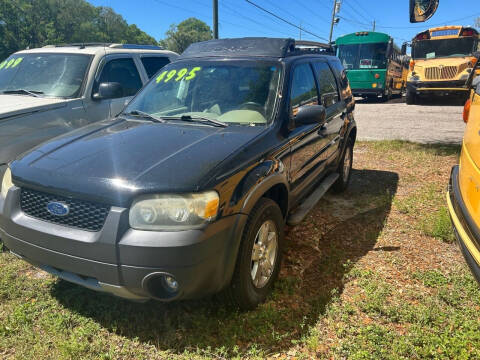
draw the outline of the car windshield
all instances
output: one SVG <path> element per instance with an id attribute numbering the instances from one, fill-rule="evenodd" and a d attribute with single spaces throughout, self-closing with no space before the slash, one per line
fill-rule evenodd
<path id="1" fill-rule="evenodd" d="M 385 69 L 387 63 L 386 59 L 387 43 L 369 43 L 365 44 L 356 44 L 338 45 L 337 54 L 346 70 L 359 69 Z"/>
<path id="2" fill-rule="evenodd" d="M 233 123 L 249 125 L 261 125 L 270 122 L 273 116 L 281 74 L 281 67 L 278 62 L 258 61 L 196 61 L 192 60 L 169 64 L 156 74 L 150 82 L 125 109 L 124 113 L 141 112 L 160 118 L 168 117 L 172 119 L 184 117 L 211 119 L 220 121 L 224 123 Z"/>
<path id="3" fill-rule="evenodd" d="M 42 96 L 46 96 L 66 98 L 77 97 L 79 93 L 85 78 L 85 74 L 89 66 L 91 56 L 87 55 L 67 54 L 59 54 L 32 53 L 28 54 L 15 54 L 0 63 L 0 93 L 12 93 L 16 92 L 26 94 L 36 94 Z"/>
<path id="4" fill-rule="evenodd" d="M 476 40 L 470 37 L 468 38 L 440 39 L 438 40 L 424 40 L 414 41 L 412 47 L 412 57 L 415 59 L 425 59 L 458 56 L 462 56 L 471 55 L 473 51 L 475 51 Z"/>

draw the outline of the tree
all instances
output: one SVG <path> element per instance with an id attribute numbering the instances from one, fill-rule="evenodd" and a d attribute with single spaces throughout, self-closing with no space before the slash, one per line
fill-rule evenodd
<path id="1" fill-rule="evenodd" d="M 209 40 L 213 38 L 213 34 L 211 28 L 204 22 L 198 19 L 192 17 L 185 20 L 178 24 L 172 24 L 166 34 L 166 38 L 160 42 L 165 47 L 170 50 L 181 54 L 189 45 L 196 42 Z"/>
<path id="2" fill-rule="evenodd" d="M 83 0 L 0 0 L 0 60 L 21 49 L 39 47 L 49 44 L 78 43 L 85 42 L 104 42 L 150 44 L 158 44 L 155 39 L 139 29 L 136 25 L 130 25 L 118 14 L 108 7 L 96 7 Z"/>

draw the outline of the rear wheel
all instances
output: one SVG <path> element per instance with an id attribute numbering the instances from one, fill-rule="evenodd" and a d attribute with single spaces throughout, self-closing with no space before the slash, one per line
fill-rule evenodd
<path id="1" fill-rule="evenodd" d="M 386 88 L 384 95 L 383 93 L 382 99 L 383 101 L 387 101 L 391 100 L 392 96 L 392 87 L 390 86 L 388 86 L 387 90 Z"/>
<path id="2" fill-rule="evenodd" d="M 416 94 L 412 92 L 407 90 L 406 95 L 406 104 L 411 105 L 416 103 Z"/>
<path id="3" fill-rule="evenodd" d="M 350 179 L 351 175 L 351 171 L 353 163 L 353 140 L 350 138 L 347 143 L 346 148 L 343 155 L 338 168 L 339 177 L 333 185 L 332 187 L 335 192 L 341 192 L 345 191 L 348 186 Z"/>
<path id="4" fill-rule="evenodd" d="M 261 198 L 250 214 L 244 230 L 233 277 L 228 292 L 233 303 L 242 309 L 247 310 L 254 309 L 258 304 L 263 303 L 272 290 L 274 283 L 278 276 L 281 264 L 284 232 L 284 221 L 282 213 L 278 205 L 273 200 L 266 198 Z"/>

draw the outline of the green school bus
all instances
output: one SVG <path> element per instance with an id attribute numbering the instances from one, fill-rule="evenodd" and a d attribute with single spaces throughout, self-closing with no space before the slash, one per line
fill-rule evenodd
<path id="1" fill-rule="evenodd" d="M 375 98 L 379 96 L 386 100 L 392 97 L 393 94 L 401 94 L 405 89 L 408 70 L 409 57 L 405 55 L 405 47 L 402 47 L 402 52 L 394 43 L 392 37 L 387 34 L 378 32 L 369 32 L 363 31 L 344 35 L 336 39 L 335 44 L 337 54 L 346 70 L 352 91 L 355 96 L 360 96 L 366 98 Z"/>

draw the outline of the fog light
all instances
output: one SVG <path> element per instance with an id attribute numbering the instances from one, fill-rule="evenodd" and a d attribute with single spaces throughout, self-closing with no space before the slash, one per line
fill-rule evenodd
<path id="1" fill-rule="evenodd" d="M 164 275 L 164 281 L 165 287 L 168 291 L 172 292 L 176 292 L 178 289 L 179 284 L 178 283 L 176 279 L 171 276 L 166 275 L 165 277 Z"/>

